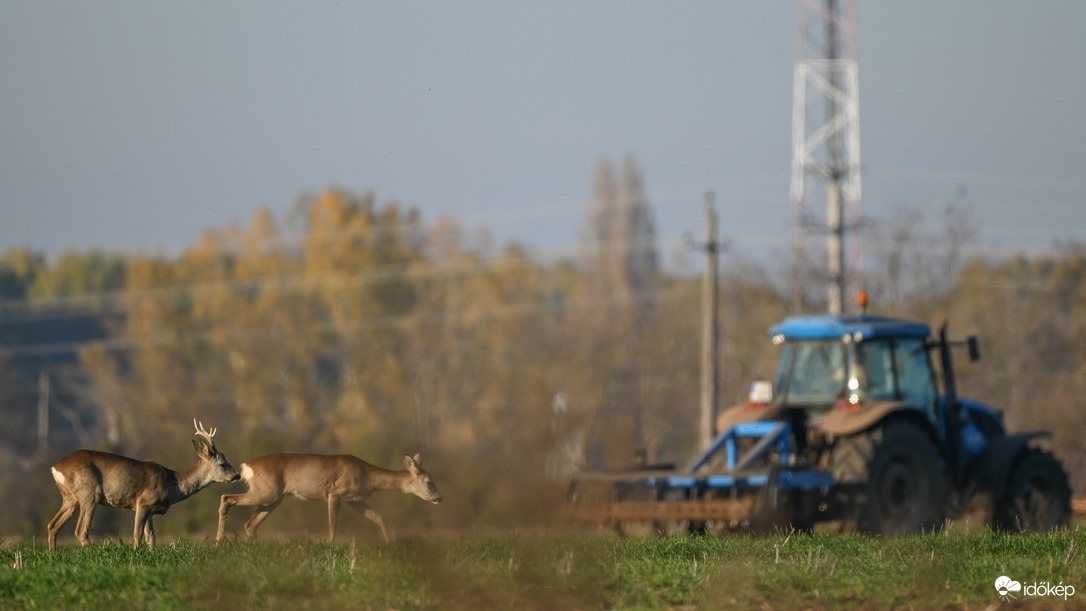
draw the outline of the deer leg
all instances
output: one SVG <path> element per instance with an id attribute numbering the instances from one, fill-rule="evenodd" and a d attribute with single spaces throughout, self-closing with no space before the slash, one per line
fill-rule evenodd
<path id="1" fill-rule="evenodd" d="M 58 512 L 48 524 L 48 546 L 49 550 L 55 550 L 56 537 L 59 531 L 70 519 L 78 507 L 78 502 L 73 494 L 62 490 L 62 505 Z"/>
<path id="2" fill-rule="evenodd" d="M 144 539 L 152 550 L 154 549 L 156 541 L 153 524 L 153 514 L 149 514 L 144 528 Z"/>
<path id="3" fill-rule="evenodd" d="M 378 525 L 380 529 L 385 542 L 390 544 L 391 540 L 381 516 L 364 501 L 353 501 L 348 504 L 360 512 L 361 512 L 369 519 Z"/>
<path id="4" fill-rule="evenodd" d="M 244 525 L 246 532 L 249 537 L 254 537 L 256 531 L 259 526 L 276 507 L 280 504 L 282 499 L 280 499 L 265 505 L 260 505 L 254 513 Z"/>
<path id="5" fill-rule="evenodd" d="M 150 509 L 145 506 L 137 505 L 135 511 L 134 536 L 133 534 L 134 544 L 134 549 L 138 549 L 141 539 L 149 525 L 151 516 Z M 151 546 L 153 549 L 153 542 Z"/>
<path id="6" fill-rule="evenodd" d="M 94 512 L 96 504 L 93 500 L 89 501 L 84 499 L 79 501 L 79 516 L 77 519 L 75 534 L 82 547 L 86 548 L 90 546 L 90 540 L 88 534 L 89 528 Z"/>
<path id="7" fill-rule="evenodd" d="M 222 496 L 219 511 L 219 519 L 217 533 L 215 541 L 216 545 L 220 544 L 224 537 L 225 530 L 226 516 L 229 508 L 237 504 L 244 499 L 245 494 L 228 494 Z"/>
<path id="8" fill-rule="evenodd" d="M 329 534 L 329 541 L 334 543 L 338 522 L 338 513 L 342 499 L 337 496 L 329 495 L 328 500 L 328 512 Z"/>

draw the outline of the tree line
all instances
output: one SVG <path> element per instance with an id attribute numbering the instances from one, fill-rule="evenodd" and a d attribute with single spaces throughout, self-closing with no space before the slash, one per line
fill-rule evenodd
<path id="1" fill-rule="evenodd" d="M 0 491 L 13 502 L 0 507 L 0 529 L 26 535 L 39 534 L 59 503 L 47 466 L 78 446 L 107 450 L 180 468 L 194 461 L 189 442 L 193 416 L 219 429 L 219 447 L 235 465 L 263 453 L 279 451 L 347 452 L 387 467 L 401 464 L 403 454 L 419 452 L 447 499 L 439 510 L 389 498 L 386 502 L 421 524 L 458 528 L 533 524 L 555 519 L 572 469 L 624 466 L 639 451 L 650 461 L 684 461 L 696 451 L 700 329 L 700 276 L 658 265 L 651 210 L 635 160 L 627 157 L 616 171 L 605 158 L 596 169 L 581 256 L 546 260 L 515 241 L 495 249 L 449 220 L 425 222 L 419 211 L 375 194 L 332 189 L 300 197 L 288 220 L 259 209 L 247 225 L 208 232 L 178 256 L 66 253 L 52 263 L 30 249 L 11 249 L 0 258 L 0 403 L 7 426 L 0 430 L 0 457 L 11 466 L 0 475 Z M 890 220 L 867 272 L 876 311 L 938 325 L 945 317 L 954 336 L 979 335 L 984 358 L 958 372 L 963 394 L 1003 409 L 1012 428 L 1055 430 L 1053 443 L 1081 489 L 1084 448 L 1076 433 L 1085 418 L 1074 401 L 1086 383 L 1086 363 L 1078 347 L 1086 337 L 1086 250 L 1075 244 L 1061 245 L 1054 256 L 964 259 L 960 246 L 974 220 L 950 205 L 935 227 L 916 214 Z M 768 327 L 795 309 L 794 290 L 777 280 L 789 274 L 731 255 L 722 266 L 720 397 L 725 405 L 742 400 L 750 380 L 774 376 L 776 355 L 765 334 Z M 213 525 L 216 502 L 207 499 L 174 508 L 159 528 L 201 532 Z M 819 312 L 818 275 L 811 273 L 800 308 Z"/>

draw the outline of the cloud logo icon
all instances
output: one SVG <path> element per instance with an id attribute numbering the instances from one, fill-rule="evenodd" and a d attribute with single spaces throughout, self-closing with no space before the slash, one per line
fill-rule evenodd
<path id="1" fill-rule="evenodd" d="M 1010 594 L 1012 592 L 1019 592 L 1023 589 L 1021 583 L 1013 580 L 1006 576 L 1001 576 L 996 579 L 994 585 L 1001 598 L 1006 600 L 1008 597 L 1013 598 Z"/>

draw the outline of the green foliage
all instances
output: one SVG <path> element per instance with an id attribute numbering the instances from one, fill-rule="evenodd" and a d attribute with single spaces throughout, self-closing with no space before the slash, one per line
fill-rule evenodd
<path id="1" fill-rule="evenodd" d="M 68 252 L 61 255 L 48 269 L 48 273 L 38 274 L 27 293 L 32 300 L 43 300 L 76 296 L 94 295 L 122 289 L 125 285 L 125 261 L 120 255 L 107 255 L 98 251 L 90 251 L 85 253 Z"/>
<path id="2" fill-rule="evenodd" d="M 37 543 L 18 543 L 0 549 L 0 607 L 7 609 L 226 608 L 379 609 L 397 608 L 636 609 L 977 608 L 999 603 L 993 580 L 1004 574 L 1024 584 L 1045 582 L 1086 588 L 1086 564 L 1079 552 L 1083 534 L 1077 530 L 1030 536 L 985 532 L 953 532 L 907 537 L 873 538 L 856 535 L 782 533 L 770 536 L 632 538 L 592 535 L 519 535 L 445 539 L 412 537 L 391 543 L 228 542 L 221 547 L 181 540 L 135 551 L 115 540 L 86 549 L 64 544 L 52 555 Z M 1018 604 L 1077 609 L 1078 591 L 1070 600 L 1019 596 Z"/>
<path id="3" fill-rule="evenodd" d="M 7 300 L 21 299 L 26 298 L 37 277 L 48 269 L 44 256 L 27 248 L 9 250 L 0 260 L 0 299 Z"/>

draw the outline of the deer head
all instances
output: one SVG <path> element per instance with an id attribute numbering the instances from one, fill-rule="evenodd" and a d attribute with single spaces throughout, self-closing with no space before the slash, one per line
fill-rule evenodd
<path id="1" fill-rule="evenodd" d="M 208 468 L 208 476 L 215 482 L 230 482 L 235 481 L 241 477 L 236 469 L 228 463 L 224 455 L 218 451 L 214 444 L 214 436 L 218 429 L 214 428 L 209 431 L 205 430 L 202 424 L 194 418 L 195 433 L 196 437 L 192 442 L 196 451 Z"/>
<path id="2" fill-rule="evenodd" d="M 424 500 L 437 504 L 442 501 L 442 497 L 431 477 L 429 473 L 423 470 L 420 465 L 420 455 L 416 453 L 413 457 L 405 454 L 404 459 L 404 465 L 407 470 L 413 477 L 403 488 L 404 492 L 413 494 Z"/>

